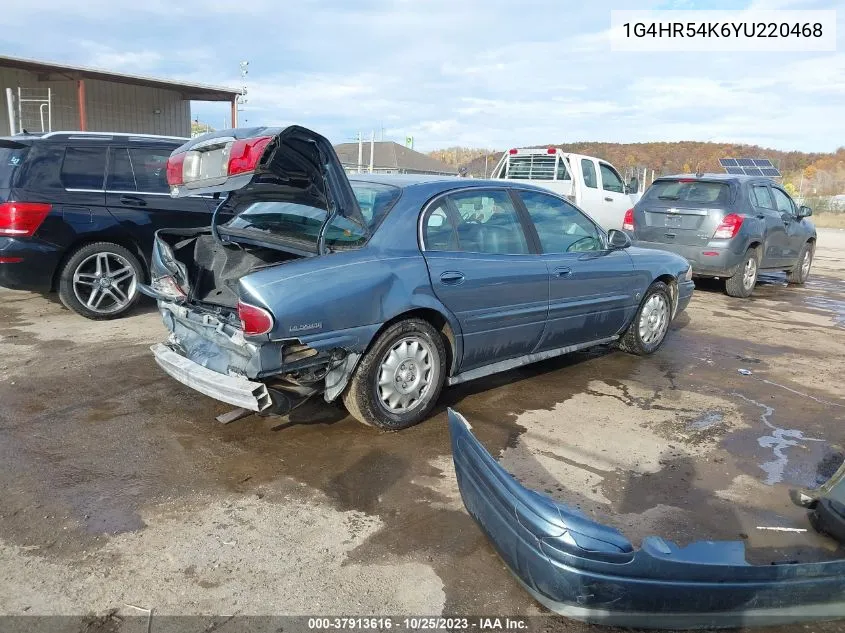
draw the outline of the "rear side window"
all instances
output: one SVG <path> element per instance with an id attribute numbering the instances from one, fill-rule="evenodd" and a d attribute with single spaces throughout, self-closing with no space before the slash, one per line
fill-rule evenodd
<path id="1" fill-rule="evenodd" d="M 767 186 L 756 185 L 751 188 L 751 201 L 752 205 L 758 208 L 773 209 L 775 208 L 770 192 Z"/>
<path id="2" fill-rule="evenodd" d="M 592 188 L 597 188 L 597 179 L 595 167 L 592 160 L 586 159 L 582 159 L 581 164 L 584 182 L 587 187 Z"/>
<path id="3" fill-rule="evenodd" d="M 6 147 L 0 146 L 0 188 L 7 188 L 11 187 L 14 175 L 18 167 L 22 164 L 28 150 L 27 147 L 20 148 Z"/>
<path id="4" fill-rule="evenodd" d="M 155 193 L 168 193 L 169 189 L 166 179 L 166 164 L 171 152 L 170 150 L 161 148 L 150 148 L 136 147 L 128 150 L 138 192 Z"/>
<path id="5" fill-rule="evenodd" d="M 730 186 L 726 183 L 691 180 L 659 180 L 652 184 L 644 196 L 644 200 L 680 201 L 688 204 L 702 206 L 706 205 L 721 206 L 729 204 L 730 200 Z"/>
<path id="6" fill-rule="evenodd" d="M 61 182 L 65 189 L 80 189 L 103 190 L 107 147 L 67 147 L 61 169 Z"/>

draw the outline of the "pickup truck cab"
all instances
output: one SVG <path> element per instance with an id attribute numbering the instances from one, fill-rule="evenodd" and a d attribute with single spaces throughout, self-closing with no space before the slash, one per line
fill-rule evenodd
<path id="1" fill-rule="evenodd" d="M 634 205 L 634 199 L 628 193 L 637 189 L 636 184 L 627 187 L 618 171 L 610 163 L 594 157 L 564 152 L 554 147 L 546 148 L 516 148 L 508 150 L 494 169 L 492 178 L 528 183 L 545 188 L 565 197 L 577 206 L 605 229 L 621 229 L 626 211 Z"/>

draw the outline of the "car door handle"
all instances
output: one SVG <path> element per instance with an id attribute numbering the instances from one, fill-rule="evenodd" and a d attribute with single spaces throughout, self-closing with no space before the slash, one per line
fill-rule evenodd
<path id="1" fill-rule="evenodd" d="M 441 273 L 440 278 L 442 283 L 448 285 L 457 285 L 463 282 L 464 278 L 465 278 L 464 274 L 458 271 L 448 271 Z"/>
<path id="2" fill-rule="evenodd" d="M 119 200 L 121 204 L 128 205 L 142 206 L 146 206 L 146 201 L 142 198 L 137 196 L 127 195 L 122 195 Z"/>
<path id="3" fill-rule="evenodd" d="M 567 277 L 572 274 L 571 268 L 567 267 L 556 267 L 554 270 L 554 275 L 559 278 Z"/>
<path id="4" fill-rule="evenodd" d="M 766 215 L 764 214 L 758 214 L 755 216 L 759 219 L 765 219 L 766 217 Z"/>
<path id="5" fill-rule="evenodd" d="M 611 197 L 606 197 L 603 199 L 607 202 L 613 202 L 613 198 Z"/>

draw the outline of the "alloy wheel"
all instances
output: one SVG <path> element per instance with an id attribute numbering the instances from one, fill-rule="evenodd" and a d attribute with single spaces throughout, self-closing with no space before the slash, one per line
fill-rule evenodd
<path id="1" fill-rule="evenodd" d="M 810 271 L 812 260 L 812 254 L 810 249 L 806 249 L 801 265 L 802 281 L 808 277 Z"/>
<path id="2" fill-rule="evenodd" d="M 84 259 L 75 270 L 73 276 L 73 291 L 78 301 L 88 309 L 101 314 L 108 314 L 120 311 L 132 302 L 137 291 L 137 281 L 135 271 L 131 263 L 119 254 L 111 252 L 98 252 Z"/>
<path id="3" fill-rule="evenodd" d="M 757 263 L 755 257 L 750 257 L 746 262 L 743 275 L 743 285 L 746 290 L 749 290 L 753 288 L 756 282 L 757 270 Z"/>

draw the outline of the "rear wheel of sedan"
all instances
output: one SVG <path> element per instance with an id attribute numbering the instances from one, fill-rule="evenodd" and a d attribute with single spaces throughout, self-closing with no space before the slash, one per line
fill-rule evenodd
<path id="1" fill-rule="evenodd" d="M 133 306 L 139 296 L 137 285 L 143 278 L 143 269 L 136 256 L 124 247 L 113 243 L 99 242 L 84 246 L 75 251 L 63 266 L 58 283 L 58 293 L 62 302 L 67 308 L 92 320 L 106 320 L 122 316 Z"/>
<path id="2" fill-rule="evenodd" d="M 807 242 L 803 247 L 801 251 L 797 262 L 794 268 L 786 273 L 787 280 L 788 284 L 803 285 L 809 277 L 814 251 L 812 242 Z"/>
<path id="3" fill-rule="evenodd" d="M 757 280 L 758 270 L 758 255 L 757 250 L 753 248 L 749 248 L 746 252 L 744 258 L 734 274 L 725 280 L 725 291 L 729 296 L 743 298 L 747 298 L 752 294 Z"/>
<path id="4" fill-rule="evenodd" d="M 443 338 L 439 332 L 425 320 L 413 318 L 395 323 L 386 329 L 378 338 L 362 359 L 343 397 L 344 404 L 351 415 L 364 424 L 372 425 L 385 430 L 400 430 L 416 424 L 425 418 L 438 398 L 444 382 L 446 370 L 445 362 L 446 352 Z"/>
<path id="5" fill-rule="evenodd" d="M 619 348 L 626 352 L 638 355 L 646 355 L 654 353 L 664 342 L 671 320 L 673 309 L 671 294 L 669 287 L 664 282 L 654 282 L 648 289 L 633 320 L 619 342 Z"/>

